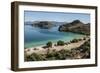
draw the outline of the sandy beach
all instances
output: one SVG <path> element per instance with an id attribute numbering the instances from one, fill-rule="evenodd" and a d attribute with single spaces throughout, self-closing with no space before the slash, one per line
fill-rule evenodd
<path id="1" fill-rule="evenodd" d="M 43 48 L 44 45 L 39 46 L 37 47 L 27 48 L 23 51 L 25 51 L 25 54 L 30 55 L 33 53 L 35 53 L 46 54 L 48 50 L 51 51 L 59 51 L 63 49 L 70 50 L 74 48 L 76 48 L 80 46 L 86 42 L 89 38 L 90 37 L 85 37 L 87 39 L 83 40 L 73 43 L 66 44 L 63 46 L 57 46 L 53 45 L 56 43 L 53 43 L 52 47 L 47 48 Z M 84 37 L 80 38 L 83 39 Z M 67 41 L 66 43 L 68 43 Z"/>

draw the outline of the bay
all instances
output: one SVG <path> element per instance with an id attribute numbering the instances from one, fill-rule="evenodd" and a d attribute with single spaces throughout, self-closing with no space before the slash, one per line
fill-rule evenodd
<path id="1" fill-rule="evenodd" d="M 80 38 L 84 36 L 84 35 L 79 34 L 70 32 L 59 32 L 58 29 L 59 26 L 52 27 L 51 29 L 43 29 L 39 28 L 29 25 L 25 25 L 24 28 L 24 47 L 27 48 L 39 46 L 44 45 L 49 41 L 53 42 L 54 43 L 55 43 L 59 40 L 66 41 L 64 42 L 69 42 L 71 40 L 75 38 Z"/>

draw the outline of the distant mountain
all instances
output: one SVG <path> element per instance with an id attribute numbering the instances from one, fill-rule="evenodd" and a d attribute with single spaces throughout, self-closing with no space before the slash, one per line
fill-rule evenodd
<path id="1" fill-rule="evenodd" d="M 52 24 L 56 26 L 63 25 L 64 24 L 68 22 L 63 22 L 51 21 Z"/>
<path id="2" fill-rule="evenodd" d="M 89 35 L 90 33 L 90 23 L 86 24 L 85 24 L 78 20 L 74 20 L 74 21 L 70 23 L 66 23 L 62 25 L 61 24 L 58 30 L 60 31 L 69 32 L 79 33 L 84 34 L 85 34 Z"/>
<path id="3" fill-rule="evenodd" d="M 59 27 L 58 30 L 62 32 L 71 32 L 78 33 L 85 34 L 89 35 L 90 33 L 90 23 L 85 24 L 78 20 L 74 20 L 74 21 L 69 23 L 65 22 L 49 21 L 33 21 L 35 22 L 28 21 L 30 22 L 25 22 L 25 25 L 29 25 L 43 29 L 50 29 L 50 28 L 58 26 Z"/>
<path id="4" fill-rule="evenodd" d="M 37 21 L 39 22 L 34 22 L 33 25 L 34 27 L 38 27 L 42 29 L 49 29 L 53 27 L 54 26 L 51 22 L 47 21 Z"/>
<path id="5" fill-rule="evenodd" d="M 50 21 L 34 21 L 33 24 L 34 27 L 38 27 L 44 29 L 50 29 L 50 28 L 58 26 L 64 24 L 66 22 L 62 22 Z"/>

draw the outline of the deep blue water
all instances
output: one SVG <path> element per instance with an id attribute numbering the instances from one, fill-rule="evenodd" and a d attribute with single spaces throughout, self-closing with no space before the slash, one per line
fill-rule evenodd
<path id="1" fill-rule="evenodd" d="M 41 45 L 44 45 L 49 41 L 55 42 L 54 43 L 58 41 L 58 40 L 69 41 L 75 38 L 79 38 L 83 36 L 83 35 L 78 34 L 69 32 L 59 32 L 58 29 L 59 26 L 53 27 L 50 29 L 42 29 L 34 27 L 30 25 L 25 25 L 24 28 L 24 47 L 26 48 L 33 47 Z"/>

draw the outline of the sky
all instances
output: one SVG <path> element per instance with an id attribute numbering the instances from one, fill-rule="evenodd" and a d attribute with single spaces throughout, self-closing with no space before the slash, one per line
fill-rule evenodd
<path id="1" fill-rule="evenodd" d="M 61 12 L 50 12 L 36 11 L 24 11 L 24 20 L 25 22 L 29 21 L 33 21 L 31 22 L 36 21 L 51 21 L 64 22 L 72 22 L 74 20 L 79 20 L 84 23 L 90 23 L 90 14 L 80 13 L 69 13 L 65 12 L 67 13 Z"/>

